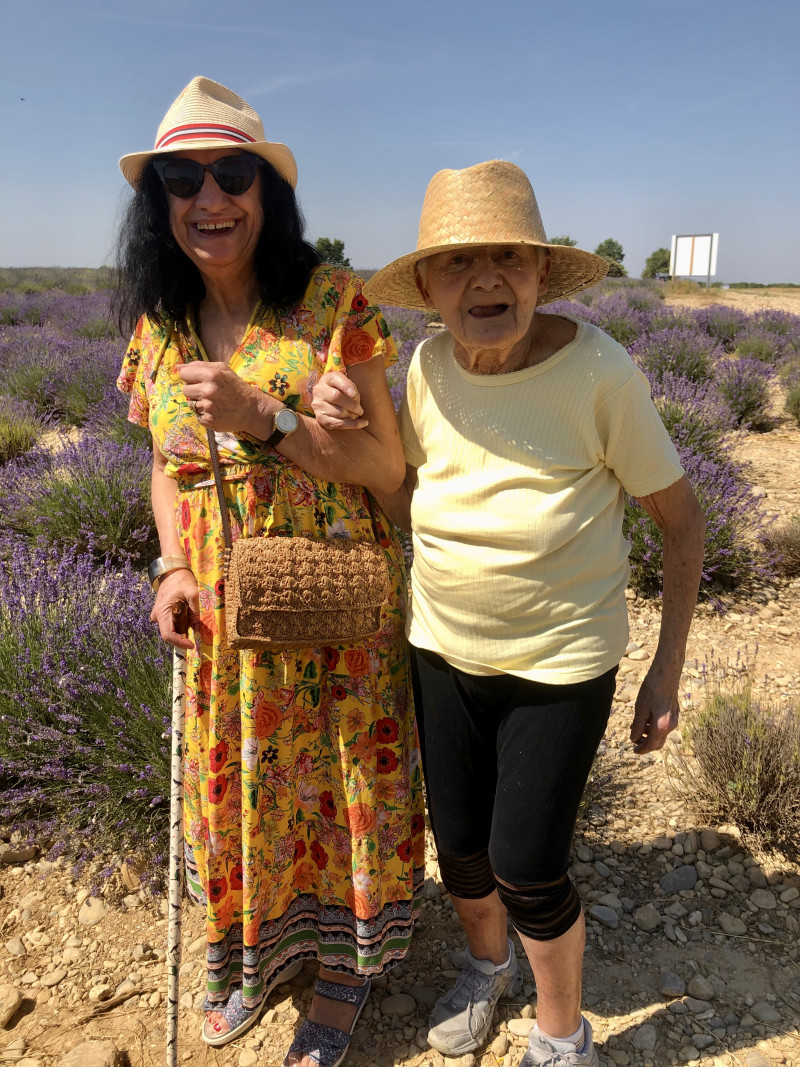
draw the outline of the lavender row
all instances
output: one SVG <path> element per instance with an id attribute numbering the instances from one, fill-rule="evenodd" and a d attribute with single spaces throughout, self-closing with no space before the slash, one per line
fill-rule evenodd
<path id="1" fill-rule="evenodd" d="M 0 823 L 32 834 L 40 843 L 49 837 L 57 851 L 65 849 L 77 859 L 113 850 L 148 858 L 157 866 L 164 849 L 169 789 L 168 724 L 170 670 L 168 652 L 149 623 L 150 591 L 131 565 L 115 565 L 75 550 L 45 549 L 18 538 L 0 565 L 0 747 L 4 788 Z"/>

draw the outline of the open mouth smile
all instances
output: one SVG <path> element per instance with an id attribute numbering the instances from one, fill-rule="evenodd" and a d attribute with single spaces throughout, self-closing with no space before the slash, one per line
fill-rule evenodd
<path id="1" fill-rule="evenodd" d="M 491 318 L 499 316 L 503 314 L 508 310 L 510 305 L 502 302 L 497 304 L 475 306 L 469 310 L 469 315 L 475 318 Z"/>
<path id="2" fill-rule="evenodd" d="M 194 228 L 201 233 L 205 233 L 228 232 L 234 229 L 238 224 L 238 220 L 228 220 L 217 222 L 197 222 L 193 224 Z"/>

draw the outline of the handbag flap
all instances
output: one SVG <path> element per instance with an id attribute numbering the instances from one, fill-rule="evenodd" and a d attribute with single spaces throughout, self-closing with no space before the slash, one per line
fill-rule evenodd
<path id="1" fill-rule="evenodd" d="M 269 537 L 241 538 L 234 543 L 229 566 L 236 571 L 240 607 L 244 609 L 306 612 L 339 610 L 381 605 L 387 599 L 389 587 L 388 569 L 384 551 L 378 544 L 341 538 L 318 540 L 302 537 Z"/>

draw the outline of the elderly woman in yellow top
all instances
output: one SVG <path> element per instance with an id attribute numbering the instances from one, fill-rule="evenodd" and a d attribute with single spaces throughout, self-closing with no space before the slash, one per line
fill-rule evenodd
<path id="1" fill-rule="evenodd" d="M 460 171 L 441 171 L 431 180 L 423 207 L 417 250 L 388 265 L 367 284 L 371 299 L 384 304 L 436 309 L 448 330 L 420 344 L 411 362 L 400 425 L 407 466 L 405 485 L 382 504 L 398 523 L 413 531 L 412 609 L 407 627 L 415 665 L 415 691 L 429 804 L 442 875 L 470 943 L 465 969 L 432 1011 L 428 1042 L 445 1055 L 462 1055 L 485 1042 L 499 998 L 516 995 L 523 981 L 505 926 L 509 915 L 531 963 L 537 986 L 537 1021 L 520 1067 L 589 1067 L 598 1063 L 590 1026 L 580 1011 L 585 926 L 578 896 L 566 872 L 579 801 L 610 712 L 617 668 L 628 639 L 625 597 L 628 546 L 622 534 L 623 490 L 635 496 L 662 529 L 664 544 L 663 611 L 657 651 L 638 695 L 630 736 L 641 754 L 659 749 L 678 720 L 678 688 L 703 559 L 705 521 L 649 395 L 648 385 L 623 348 L 595 327 L 559 314 L 540 314 L 539 305 L 600 281 L 606 263 L 578 249 L 548 245 L 532 188 L 525 174 L 511 163 L 493 161 Z M 359 389 L 343 373 L 331 373 L 314 390 L 316 419 L 331 430 L 363 427 Z"/>

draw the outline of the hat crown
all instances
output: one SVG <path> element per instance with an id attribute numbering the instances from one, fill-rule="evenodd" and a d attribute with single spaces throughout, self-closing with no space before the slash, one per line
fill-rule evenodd
<path id="1" fill-rule="evenodd" d="M 175 137 L 196 140 L 203 136 L 207 139 L 217 134 L 227 143 L 239 133 L 241 143 L 265 141 L 263 125 L 258 113 L 238 95 L 224 85 L 202 76 L 197 76 L 184 88 L 169 108 L 158 129 L 154 146 L 156 150 L 167 147 Z M 226 137 L 223 133 L 227 128 L 232 132 Z"/>
<path id="2" fill-rule="evenodd" d="M 420 219 L 417 249 L 422 250 L 441 245 L 548 243 L 533 189 L 527 176 L 519 167 L 506 161 L 494 160 L 461 170 L 441 170 L 433 176 L 426 192 Z"/>

